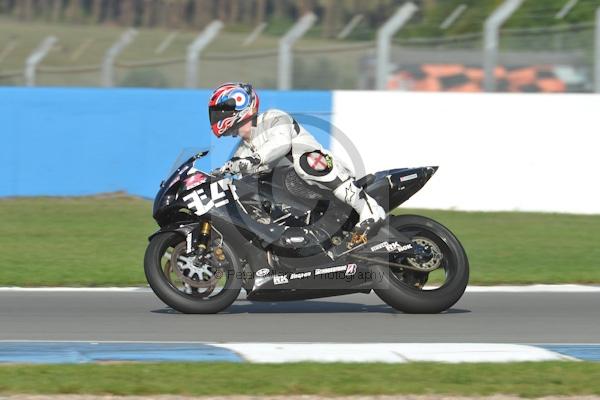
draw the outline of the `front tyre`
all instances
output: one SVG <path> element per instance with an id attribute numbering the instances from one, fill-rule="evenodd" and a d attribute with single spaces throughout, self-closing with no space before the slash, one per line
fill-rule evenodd
<path id="1" fill-rule="evenodd" d="M 147 248 L 144 260 L 144 269 L 147 280 L 154 293 L 166 304 L 179 312 L 191 314 L 211 314 L 220 312 L 230 306 L 239 295 L 241 287 L 241 266 L 238 258 L 230 245 L 225 241 L 219 244 L 225 259 L 218 268 L 209 268 L 203 265 L 194 265 L 189 257 L 181 256 L 181 250 L 185 245 L 185 238 L 180 234 L 173 232 L 165 232 L 153 237 Z"/>
<path id="2" fill-rule="evenodd" d="M 390 227 L 411 237 L 415 245 L 424 246 L 436 256 L 422 260 L 408 258 L 390 260 L 397 264 L 404 264 L 412 268 L 403 268 L 398 266 L 382 267 L 383 277 L 382 287 L 374 291 L 386 303 L 396 309 L 408 313 L 418 313 L 427 314 L 443 312 L 453 306 L 462 296 L 468 283 L 469 275 L 469 263 L 463 247 L 451 231 L 434 220 L 425 217 L 413 215 L 390 216 Z M 416 271 L 414 267 L 421 265 L 422 271 Z M 430 279 L 430 275 L 442 278 Z"/>

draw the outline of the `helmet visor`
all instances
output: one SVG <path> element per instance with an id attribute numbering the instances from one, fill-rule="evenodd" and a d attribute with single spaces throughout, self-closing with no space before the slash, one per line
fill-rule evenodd
<path id="1" fill-rule="evenodd" d="M 218 104 L 209 107 L 209 114 L 210 124 L 213 125 L 217 124 L 218 122 L 231 117 L 235 114 L 236 103 L 235 99 L 230 98 L 225 101 Z"/>

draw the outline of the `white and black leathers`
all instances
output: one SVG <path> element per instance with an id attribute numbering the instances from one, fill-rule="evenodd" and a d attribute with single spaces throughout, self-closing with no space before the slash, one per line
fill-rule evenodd
<path id="1" fill-rule="evenodd" d="M 337 198 L 354 208 L 359 214 L 358 227 L 371 218 L 374 223 L 385 219 L 386 214 L 383 208 L 372 198 L 354 184 L 354 178 L 346 167 L 329 152 L 323 148 L 315 138 L 289 115 L 282 110 L 272 109 L 258 115 L 253 123 L 250 138 L 241 142 L 231 161 L 227 162 L 222 169 L 241 174 L 253 173 L 270 170 L 282 158 L 291 154 L 295 171 L 304 180 L 309 184 L 330 189 Z"/>

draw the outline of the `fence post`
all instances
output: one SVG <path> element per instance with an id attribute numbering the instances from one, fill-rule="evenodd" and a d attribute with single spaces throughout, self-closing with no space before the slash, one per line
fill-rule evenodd
<path id="1" fill-rule="evenodd" d="M 39 64 L 46 56 L 50 51 L 54 45 L 58 40 L 55 36 L 49 36 L 44 39 L 36 49 L 29 55 L 26 61 L 25 66 L 24 74 L 25 78 L 26 86 L 32 87 L 35 86 L 36 76 L 36 69 Z"/>
<path id="2" fill-rule="evenodd" d="M 349 21 L 339 33 L 337 36 L 337 39 L 342 40 L 349 36 L 350 34 L 362 20 L 363 20 L 364 16 L 363 14 L 357 14 Z"/>
<path id="3" fill-rule="evenodd" d="M 595 26 L 595 44 L 594 61 L 595 59 L 594 68 L 595 71 L 594 76 L 595 92 L 600 94 L 600 7 L 598 7 L 596 11 Z"/>
<path id="4" fill-rule="evenodd" d="M 483 52 L 484 82 L 484 90 L 487 92 L 494 92 L 496 89 L 495 70 L 497 62 L 498 52 L 499 32 L 500 28 L 504 23 L 522 4 L 523 0 L 505 0 L 486 20 L 484 24 L 484 48 Z"/>
<path id="5" fill-rule="evenodd" d="M 300 18 L 296 23 L 279 41 L 278 70 L 278 89 L 283 90 L 288 90 L 292 88 L 293 59 L 292 48 L 296 41 L 300 39 L 313 25 L 317 19 L 316 15 L 313 13 L 309 13 Z"/>
<path id="6" fill-rule="evenodd" d="M 263 22 L 256 26 L 252 31 L 245 39 L 242 44 L 243 46 L 247 46 L 251 44 L 263 33 L 267 26 L 267 22 Z"/>
<path id="7" fill-rule="evenodd" d="M 455 8 L 452 12 L 452 13 L 447 16 L 440 25 L 440 29 L 445 30 L 452 26 L 458 19 L 466 10 L 468 8 L 466 4 L 461 4 Z"/>
<path id="8" fill-rule="evenodd" d="M 220 20 L 215 20 L 210 23 L 196 38 L 188 47 L 187 51 L 186 72 L 186 86 L 189 88 L 193 88 L 197 87 L 198 75 L 198 63 L 201 52 L 209 43 L 215 39 L 224 25 Z"/>
<path id="9" fill-rule="evenodd" d="M 124 32 L 116 42 L 106 52 L 102 62 L 101 71 L 101 82 L 103 87 L 112 87 L 114 84 L 115 73 L 114 66 L 116 59 L 121 52 L 134 40 L 138 33 L 137 30 L 131 28 Z"/>
<path id="10" fill-rule="evenodd" d="M 391 41 L 393 35 L 403 27 L 407 23 L 418 8 L 414 3 L 408 2 L 401 6 L 392 17 L 385 22 L 383 26 L 378 29 L 377 34 L 377 46 L 376 69 L 376 89 L 381 90 L 385 89 L 389 70 L 389 65 Z"/>
<path id="11" fill-rule="evenodd" d="M 578 1 L 579 0 L 568 0 L 559 11 L 555 16 L 555 19 L 562 19 L 574 8 Z"/>

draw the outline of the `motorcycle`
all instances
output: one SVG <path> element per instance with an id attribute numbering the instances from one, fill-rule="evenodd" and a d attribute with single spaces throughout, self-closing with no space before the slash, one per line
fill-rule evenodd
<path id="1" fill-rule="evenodd" d="M 450 230 L 434 220 L 418 215 L 388 215 L 386 222 L 376 233 L 365 235 L 354 231 L 359 216 L 353 209 L 335 198 L 332 193 L 306 183 L 297 175 L 290 160 L 284 159 L 270 171 L 238 178 L 216 171 L 209 173 L 195 169 L 194 164 L 209 153 L 201 151 L 180 164 L 162 184 L 153 204 L 153 216 L 161 229 L 150 236 L 144 260 L 145 275 L 152 290 L 165 304 L 182 313 L 217 313 L 229 307 L 244 288 L 248 301 L 299 300 L 373 291 L 388 305 L 405 313 L 440 313 L 452 307 L 462 296 L 468 283 L 469 267 L 467 256 L 460 242 Z M 435 173 L 439 167 L 389 169 L 357 179 L 356 184 L 388 211 L 394 210 L 422 188 Z"/>

